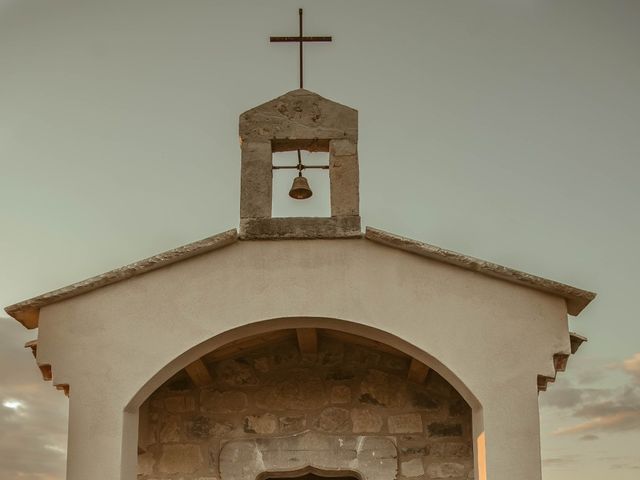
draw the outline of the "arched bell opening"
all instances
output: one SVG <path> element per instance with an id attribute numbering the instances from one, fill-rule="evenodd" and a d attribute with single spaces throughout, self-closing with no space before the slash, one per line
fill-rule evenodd
<path id="1" fill-rule="evenodd" d="M 473 468 L 473 437 L 472 408 L 457 389 L 432 367 L 438 361 L 411 355 L 401 348 L 402 342 L 386 342 L 387 334 L 373 335 L 370 328 L 336 320 L 293 322 L 289 319 L 282 319 L 275 324 L 280 327 L 238 336 L 190 360 L 158 386 L 140 406 L 138 444 L 138 478 L 169 479 L 176 475 L 242 480 L 304 476 L 304 472 L 320 476 L 341 476 L 369 480 L 375 471 L 387 473 L 374 478 L 382 480 L 400 475 L 408 478 L 426 475 L 453 475 L 467 478 Z M 386 460 L 387 470 L 367 468 L 368 457 Z M 367 458 L 360 456 L 364 447 Z"/>

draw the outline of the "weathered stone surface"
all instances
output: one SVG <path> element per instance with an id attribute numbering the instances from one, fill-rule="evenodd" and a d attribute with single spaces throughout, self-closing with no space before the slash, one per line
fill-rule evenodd
<path id="1" fill-rule="evenodd" d="M 355 216 L 359 215 L 359 172 L 357 150 L 355 142 L 348 139 L 341 139 L 330 141 L 330 154 L 329 158 L 330 168 L 329 172 L 331 185 L 330 193 L 331 201 L 331 212 L 332 216 Z"/>
<path id="2" fill-rule="evenodd" d="M 451 400 L 449 404 L 449 416 L 458 416 L 467 415 L 471 414 L 471 408 L 464 399 L 460 396 L 456 393 L 456 394 Z"/>
<path id="3" fill-rule="evenodd" d="M 356 346 L 350 346 L 345 353 L 345 362 L 353 364 L 359 367 L 370 368 L 375 367 L 380 360 L 381 356 L 378 352 L 368 349 Z"/>
<path id="4" fill-rule="evenodd" d="M 212 427 L 210 418 L 203 416 L 198 416 L 193 419 L 189 424 L 189 433 L 191 437 L 200 438 L 208 438 L 210 435 L 210 431 Z"/>
<path id="5" fill-rule="evenodd" d="M 462 425 L 459 423 L 433 422 L 428 425 L 428 433 L 430 437 L 458 437 L 462 435 Z"/>
<path id="6" fill-rule="evenodd" d="M 148 452 L 143 454 L 138 455 L 137 467 L 137 471 L 138 475 L 151 475 L 153 472 L 153 467 L 155 463 L 154 456 Z"/>
<path id="7" fill-rule="evenodd" d="M 402 407 L 406 402 L 406 383 L 401 379 L 397 377 L 378 370 L 370 370 L 367 375 L 360 384 L 360 394 L 359 401 L 362 403 L 379 406 L 394 407 Z"/>
<path id="8" fill-rule="evenodd" d="M 447 457 L 470 458 L 472 455 L 472 447 L 470 443 L 447 442 L 445 443 L 435 443 L 432 445 L 431 452 L 433 456 L 442 457 Z"/>
<path id="9" fill-rule="evenodd" d="M 383 420 L 380 414 L 373 410 L 368 408 L 358 408 L 351 410 L 351 418 L 353 425 L 353 433 L 372 433 L 379 432 L 383 425 Z"/>
<path id="10" fill-rule="evenodd" d="M 158 441 L 162 443 L 169 443 L 182 441 L 182 423 L 180 417 L 176 415 L 166 415 L 162 421 L 158 433 Z"/>
<path id="11" fill-rule="evenodd" d="M 216 371 L 219 378 L 227 384 L 235 386 L 254 386 L 258 384 L 258 377 L 257 377 L 250 361 L 243 358 L 224 361 L 217 365 Z"/>
<path id="12" fill-rule="evenodd" d="M 200 475 L 215 475 L 219 470 L 221 448 L 229 442 L 260 439 L 259 458 L 238 458 L 237 462 L 251 469 L 263 461 L 273 465 L 288 465 L 299 460 L 297 448 L 308 447 L 310 458 L 319 451 L 320 457 L 350 464 L 349 470 L 353 471 L 356 459 L 358 468 L 376 470 L 381 462 L 375 438 L 382 438 L 383 445 L 390 440 L 397 446 L 393 454 L 398 469 L 403 462 L 401 480 L 428 480 L 427 472 L 420 474 L 420 469 L 435 463 L 458 463 L 465 466 L 464 475 L 450 480 L 465 478 L 473 462 L 470 416 L 452 416 L 460 405 L 451 405 L 461 398 L 443 379 L 436 375 L 424 386 L 407 381 L 407 369 L 393 371 L 387 360 L 392 354 L 373 350 L 360 345 L 353 348 L 331 337 L 322 337 L 318 354 L 312 359 L 300 357 L 295 336 L 280 343 L 243 351 L 241 365 L 249 365 L 260 386 L 245 385 L 230 387 L 217 375 L 212 385 L 173 393 L 164 388 L 150 398 L 150 450 L 157 460 L 152 473 L 147 474 L 146 480 L 196 479 Z M 157 465 L 165 445 L 199 444 L 204 460 L 196 475 L 185 472 L 173 474 L 159 472 Z M 189 413 L 168 413 L 165 403 L 166 397 L 194 397 L 200 410 Z M 462 425 L 462 437 L 430 437 L 427 425 L 433 425 L 437 434 L 442 432 L 436 425 Z M 331 450 L 331 438 L 340 440 L 339 451 Z M 282 443 L 288 437 L 305 437 L 305 441 L 291 440 L 292 444 Z M 359 440 L 367 437 L 368 453 Z M 384 370 L 371 370 L 366 364 L 373 364 Z M 402 406 L 384 407 L 380 401 Z M 268 443 L 273 439 L 280 439 L 274 444 Z"/>
<path id="13" fill-rule="evenodd" d="M 272 159 L 271 142 L 242 142 L 241 147 L 241 183 L 240 214 L 241 218 L 270 218 L 272 211 Z"/>
<path id="14" fill-rule="evenodd" d="M 260 390 L 256 397 L 257 406 L 266 410 L 274 411 L 291 410 L 311 410 L 319 408 L 326 404 L 326 397 L 322 382 L 316 375 L 311 375 L 307 372 L 299 372 L 290 374 L 288 379 L 277 384 L 268 386 Z"/>
<path id="15" fill-rule="evenodd" d="M 317 364 L 323 366 L 329 366 L 342 365 L 344 358 L 344 348 L 343 344 L 339 343 L 324 343 L 323 345 L 322 343 L 317 356 Z"/>
<path id="16" fill-rule="evenodd" d="M 342 408 L 330 407 L 323 410 L 320 415 L 316 424 L 316 428 L 326 432 L 335 433 L 350 432 L 352 427 L 350 413 L 348 410 Z"/>
<path id="17" fill-rule="evenodd" d="M 215 390 L 203 389 L 201 392 L 201 396 L 200 405 L 203 410 L 215 413 L 220 413 L 239 412 L 245 410 L 248 404 L 248 400 L 247 396 L 244 392 L 236 391 L 226 391 L 222 392 Z"/>
<path id="18" fill-rule="evenodd" d="M 240 136 L 243 142 L 250 141 L 270 142 L 275 139 L 334 139 L 347 138 L 355 141 L 357 137 L 357 111 L 349 107 L 339 104 L 310 91 L 303 89 L 297 89 L 245 112 L 240 115 L 239 126 Z M 327 149 L 320 144 L 320 150 Z"/>
<path id="19" fill-rule="evenodd" d="M 254 359 L 254 368 L 257 372 L 264 373 L 268 372 L 270 369 L 269 362 L 269 358 L 265 356 Z"/>
<path id="20" fill-rule="evenodd" d="M 463 464 L 450 462 L 446 462 L 444 463 L 438 463 L 430 464 L 427 468 L 427 473 L 429 477 L 433 479 L 454 478 L 458 478 L 464 476 L 466 468 Z"/>
<path id="21" fill-rule="evenodd" d="M 336 385 L 332 387 L 330 395 L 330 400 L 332 404 L 347 404 L 351 402 L 351 388 L 346 385 Z"/>
<path id="22" fill-rule="evenodd" d="M 400 469 L 400 473 L 405 477 L 417 477 L 421 476 L 425 473 L 424 470 L 423 462 L 421 458 L 415 458 L 410 460 L 401 462 Z"/>
<path id="23" fill-rule="evenodd" d="M 286 238 L 297 239 L 322 238 L 361 238 L 360 216 L 341 216 L 339 217 L 308 217 L 244 218 L 240 220 L 240 238 L 244 240 L 261 239 L 282 239 Z"/>
<path id="24" fill-rule="evenodd" d="M 278 425 L 278 419 L 272 414 L 267 413 L 258 416 L 254 415 L 245 417 L 244 422 L 244 430 L 246 433 L 267 434 L 271 434 L 277 431 Z"/>
<path id="25" fill-rule="evenodd" d="M 414 413 L 410 414 L 403 414 L 391 416 L 388 419 L 388 427 L 390 433 L 409 433 L 422 432 L 423 426 L 420 414 Z"/>
<path id="26" fill-rule="evenodd" d="M 286 437 L 271 437 L 252 440 L 239 440 L 226 443 L 221 449 L 219 470 L 222 479 L 253 480 L 262 472 L 274 472 L 298 470 L 307 467 L 334 471 L 339 470 L 356 471 L 368 480 L 384 480 L 395 479 L 397 475 L 397 452 L 392 440 L 382 437 L 327 435 L 311 432 Z"/>
<path id="27" fill-rule="evenodd" d="M 279 425 L 281 433 L 290 433 L 301 432 L 306 426 L 306 417 L 303 415 L 296 416 L 284 416 L 279 418 Z"/>
<path id="28" fill-rule="evenodd" d="M 194 411 L 195 407 L 195 402 L 194 398 L 190 396 L 181 395 L 179 396 L 174 396 L 165 398 L 164 403 L 165 408 L 168 412 L 173 413 L 181 413 Z"/>
<path id="29" fill-rule="evenodd" d="M 410 396 L 411 402 L 414 407 L 421 409 L 430 410 L 434 410 L 439 408 L 440 404 L 438 400 L 435 396 L 424 389 L 418 389 L 411 391 Z"/>
<path id="30" fill-rule="evenodd" d="M 201 454 L 200 447 L 196 444 L 181 444 L 177 445 L 163 445 L 162 454 L 157 464 L 157 468 L 160 473 L 173 474 L 189 474 L 195 472 L 202 467 L 203 459 Z"/>
<path id="31" fill-rule="evenodd" d="M 394 355 L 384 355 L 381 362 L 382 366 L 388 369 L 395 370 L 407 370 L 409 366 L 410 361 L 406 358 L 401 358 Z"/>
<path id="32" fill-rule="evenodd" d="M 282 345 L 273 349 L 272 356 L 273 365 L 274 369 L 292 368 L 298 365 L 300 361 L 300 354 L 297 345 Z"/>
<path id="33" fill-rule="evenodd" d="M 425 446 L 421 447 L 415 446 L 402 446 L 398 449 L 403 457 L 417 456 L 424 457 L 430 453 L 429 447 Z"/>

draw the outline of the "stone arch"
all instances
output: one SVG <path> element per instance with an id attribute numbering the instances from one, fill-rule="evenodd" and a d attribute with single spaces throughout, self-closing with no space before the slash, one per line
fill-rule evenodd
<path id="1" fill-rule="evenodd" d="M 186 351 L 163 367 L 139 389 L 126 406 L 125 411 L 134 413 L 148 396 L 179 371 L 200 358 L 205 354 L 236 340 L 252 335 L 271 332 L 277 330 L 292 328 L 327 328 L 357 335 L 388 345 L 427 365 L 438 373 L 458 391 L 475 412 L 481 410 L 480 402 L 464 381 L 444 364 L 428 353 L 393 334 L 357 322 L 338 319 L 307 317 L 291 317 L 258 321 L 227 331 L 208 339 Z"/>
<path id="2" fill-rule="evenodd" d="M 297 471 L 312 470 L 346 475 L 352 472 L 360 480 L 395 480 L 399 470 L 399 460 L 397 448 L 393 441 L 376 434 L 324 435 L 313 430 L 276 438 L 230 440 L 220 452 L 220 479 L 253 480 L 268 476 L 294 476 Z M 473 412 L 474 432 L 482 422 L 482 410 L 476 397 L 448 367 L 432 356 L 393 334 L 351 321 L 327 318 L 301 317 L 292 317 L 259 321 L 224 332 L 193 347 L 172 361 L 154 375 L 129 402 L 126 411 L 134 416 L 145 399 L 178 372 L 207 353 L 248 336 L 264 334 L 280 330 L 300 328 L 324 328 L 360 336 L 389 346 L 427 365 L 443 377 L 467 401 Z M 306 444 L 317 446 L 321 450 L 306 456 L 300 454 Z M 132 445 L 124 442 L 123 453 L 135 450 Z M 260 458 L 259 463 L 252 463 L 248 458 Z M 477 448 L 472 448 L 475 456 Z"/>

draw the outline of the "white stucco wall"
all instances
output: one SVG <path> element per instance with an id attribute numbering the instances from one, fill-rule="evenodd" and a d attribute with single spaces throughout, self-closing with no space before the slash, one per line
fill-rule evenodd
<path id="1" fill-rule="evenodd" d="M 70 407 L 68 479 L 105 478 L 135 479 L 137 406 L 168 377 L 206 352 L 232 340 L 263 331 L 301 326 L 318 326 L 353 332 L 383 341 L 427 363 L 456 387 L 473 408 L 478 480 L 540 479 L 539 426 L 536 375 L 553 375 L 553 353 L 570 352 L 564 299 L 362 240 L 244 241 L 240 243 L 43 308 L 40 314 L 38 361 L 53 365 L 54 383 L 70 384 Z"/>

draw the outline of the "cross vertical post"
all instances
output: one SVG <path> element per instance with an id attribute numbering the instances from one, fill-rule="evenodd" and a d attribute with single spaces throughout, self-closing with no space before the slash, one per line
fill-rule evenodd
<path id="1" fill-rule="evenodd" d="M 299 85 L 301 89 L 304 85 L 304 73 L 303 69 L 304 63 L 303 51 L 305 42 L 332 42 L 332 36 L 303 36 L 303 9 L 299 8 L 299 35 L 294 37 L 288 36 L 270 36 L 270 42 L 294 42 L 299 44 Z"/>

